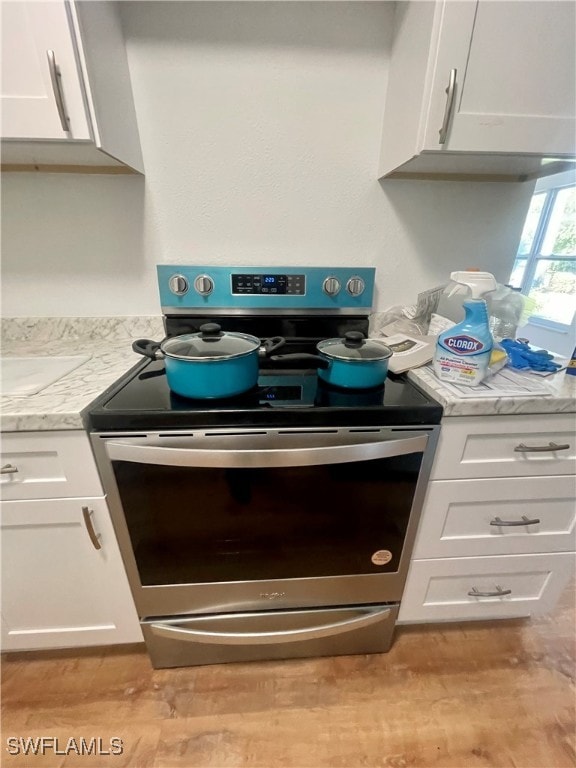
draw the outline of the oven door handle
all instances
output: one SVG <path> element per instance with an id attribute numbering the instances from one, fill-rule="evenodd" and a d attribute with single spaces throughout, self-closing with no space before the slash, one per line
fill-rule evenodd
<path id="1" fill-rule="evenodd" d="M 256 468 L 309 466 L 336 463 L 343 463 L 391 457 L 425 451 L 428 439 L 428 435 L 420 435 L 415 437 L 330 446 L 310 447 L 309 446 L 263 449 L 245 449 L 233 447 L 225 450 L 211 449 L 178 448 L 113 440 L 107 440 L 106 447 L 109 458 L 115 460 L 157 465 L 192 467 L 235 468 Z"/>
<path id="2" fill-rule="evenodd" d="M 389 616 L 391 610 L 387 608 L 383 610 L 364 612 L 360 616 L 339 622 L 330 623 L 308 628 L 266 632 L 214 632 L 183 628 L 168 624 L 156 623 L 150 624 L 150 630 L 156 635 L 172 640 L 179 640 L 199 643 L 223 645 L 262 645 L 305 641 L 338 635 L 376 624 Z"/>

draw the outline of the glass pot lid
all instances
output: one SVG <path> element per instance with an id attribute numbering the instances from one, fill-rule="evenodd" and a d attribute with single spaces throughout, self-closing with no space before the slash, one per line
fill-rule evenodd
<path id="1" fill-rule="evenodd" d="M 220 326 L 215 323 L 207 323 L 200 326 L 200 333 L 181 335 L 168 339 L 162 343 L 161 350 L 167 357 L 193 361 L 231 359 L 252 353 L 260 347 L 260 339 L 252 335 L 233 332 L 222 332 Z"/>
<path id="2" fill-rule="evenodd" d="M 362 333 L 357 331 L 351 331 L 346 333 L 343 339 L 328 339 L 320 342 L 317 346 L 318 351 L 330 358 L 335 358 L 353 362 L 385 360 L 392 356 L 392 351 L 385 344 L 375 340 L 365 339 Z"/>

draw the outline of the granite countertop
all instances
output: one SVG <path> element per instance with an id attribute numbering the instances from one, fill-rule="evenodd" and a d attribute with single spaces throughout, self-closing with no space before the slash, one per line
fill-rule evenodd
<path id="1" fill-rule="evenodd" d="M 2 357 L 90 355 L 90 359 L 71 372 L 37 394 L 28 396 L 2 396 L 0 402 L 0 427 L 3 432 L 84 429 L 82 413 L 99 395 L 140 360 L 130 347 L 135 338 L 162 339 L 164 332 L 161 317 L 124 318 L 9 318 L 2 321 Z"/>
<path id="2" fill-rule="evenodd" d="M 90 360 L 35 395 L 20 397 L 2 396 L 0 402 L 0 427 L 3 432 L 22 431 L 84 429 L 83 411 L 104 391 L 138 362 L 139 358 L 131 349 L 131 343 L 136 338 L 162 339 L 164 332 L 161 316 L 144 317 L 68 318 L 7 318 L 2 321 L 2 353 L 3 357 L 90 355 Z M 425 367 L 408 372 L 408 378 L 434 399 L 444 406 L 444 416 L 500 415 L 542 413 L 576 413 L 576 377 L 566 376 L 563 372 L 546 380 L 553 394 L 549 397 L 536 397 L 460 400 L 448 393 L 429 368 Z"/>
<path id="3" fill-rule="evenodd" d="M 550 396 L 483 398 L 460 399 L 447 391 L 442 382 L 437 379 L 430 367 L 426 366 L 408 372 L 408 378 L 444 407 L 444 417 L 455 416 L 481 416 L 535 414 L 572 413 L 576 412 L 576 376 L 567 376 L 563 370 L 556 375 L 540 379 L 551 392 Z"/>

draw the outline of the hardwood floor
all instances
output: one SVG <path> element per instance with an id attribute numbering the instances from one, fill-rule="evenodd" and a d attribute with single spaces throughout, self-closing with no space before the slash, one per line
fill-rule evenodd
<path id="1" fill-rule="evenodd" d="M 142 646 L 4 655 L 2 666 L 2 765 L 31 768 L 85 766 L 103 768 L 157 768 L 246 766 L 268 768 L 354 768 L 358 766 L 397 768 L 463 768 L 467 766 L 533 768 L 575 767 L 575 613 L 573 588 L 551 615 L 537 620 L 400 628 L 389 654 L 158 670 L 153 670 Z M 43 755 L 7 754 L 8 737 L 57 737 L 61 756 L 46 748 Z M 67 749 L 69 738 L 82 739 L 102 738 L 101 746 L 108 749 L 111 737 L 123 739 L 123 755 L 79 755 Z"/>

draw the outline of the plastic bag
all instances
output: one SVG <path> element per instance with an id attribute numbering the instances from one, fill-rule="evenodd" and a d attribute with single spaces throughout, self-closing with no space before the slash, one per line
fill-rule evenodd
<path id="1" fill-rule="evenodd" d="M 508 285 L 500 285 L 490 298 L 490 328 L 495 340 L 508 339 L 515 339 L 518 327 L 524 325 L 528 320 L 535 305 L 535 301 L 530 299 Z"/>
<path id="2" fill-rule="evenodd" d="M 390 307 L 378 315 L 374 316 L 374 322 L 373 333 L 377 335 L 389 336 L 398 333 L 410 334 L 420 336 L 428 334 L 431 317 L 437 306 L 441 294 L 444 289 L 444 285 L 419 292 L 416 304 L 403 306 L 395 305 Z"/>

